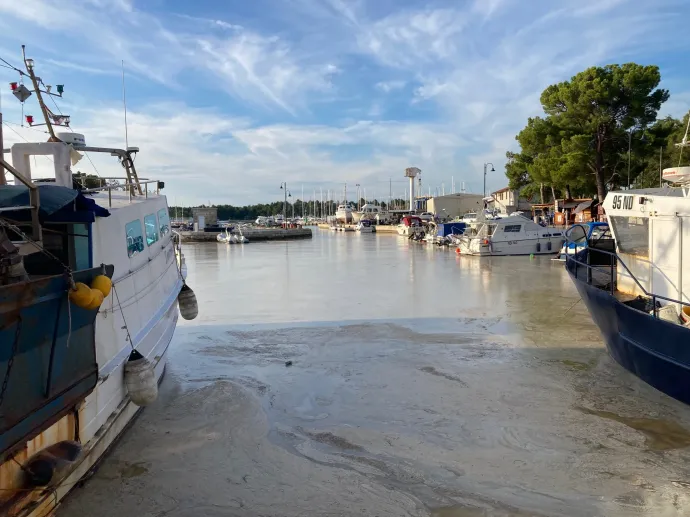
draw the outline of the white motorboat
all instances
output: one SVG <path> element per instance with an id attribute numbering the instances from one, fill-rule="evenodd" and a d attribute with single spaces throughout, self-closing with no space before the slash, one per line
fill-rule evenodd
<path id="1" fill-rule="evenodd" d="M 408 237 L 420 235 L 424 234 L 424 228 L 422 220 L 416 216 L 408 216 L 403 216 L 401 223 L 397 227 L 397 231 L 399 235 Z"/>
<path id="2" fill-rule="evenodd" d="M 229 244 L 232 243 L 232 236 L 228 231 L 226 227 L 223 232 L 219 233 L 216 238 L 218 242 L 223 243 Z"/>
<path id="3" fill-rule="evenodd" d="M 240 228 L 239 233 L 235 233 L 231 231 L 228 227 L 225 227 L 224 231 L 217 235 L 217 241 L 222 243 L 231 244 L 242 244 L 250 242 L 242 233 Z"/>
<path id="4" fill-rule="evenodd" d="M 552 228 L 543 227 L 523 216 L 513 216 L 494 219 L 485 219 L 481 214 L 475 223 L 470 223 L 469 227 L 462 236 L 457 239 L 459 253 L 463 254 L 484 256 L 511 255 L 553 254 L 559 251 L 565 239 L 563 231 Z"/>
<path id="5" fill-rule="evenodd" d="M 438 233 L 438 225 L 432 221 L 427 224 L 424 236 L 422 240 L 425 242 L 433 244 L 440 244 L 446 241 L 445 237 L 439 236 Z"/>
<path id="6" fill-rule="evenodd" d="M 371 233 L 375 232 L 375 226 L 372 224 L 370 220 L 366 219 L 361 219 L 357 225 L 356 224 L 355 229 L 357 232 L 364 233 Z"/>

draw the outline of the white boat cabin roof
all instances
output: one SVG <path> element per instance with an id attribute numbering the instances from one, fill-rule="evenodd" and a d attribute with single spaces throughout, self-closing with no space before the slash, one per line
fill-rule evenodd
<path id="1" fill-rule="evenodd" d="M 472 224 L 478 225 L 483 224 L 489 224 L 498 226 L 515 225 L 524 225 L 523 231 L 532 231 L 541 230 L 544 228 L 532 221 L 532 220 L 520 215 L 511 216 L 493 219 L 478 220 Z"/>
<path id="2" fill-rule="evenodd" d="M 91 197 L 98 205 L 112 211 L 129 206 L 133 204 L 138 204 L 159 198 L 164 198 L 164 195 L 153 192 L 148 192 L 148 194 L 140 195 L 139 194 L 130 196 L 127 191 L 119 190 L 111 190 L 110 193 L 107 191 L 101 191 L 85 193 L 86 197 Z"/>

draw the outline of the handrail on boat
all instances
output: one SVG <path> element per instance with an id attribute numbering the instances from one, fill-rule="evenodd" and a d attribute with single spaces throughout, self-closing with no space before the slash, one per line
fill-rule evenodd
<path id="1" fill-rule="evenodd" d="M 155 183 L 156 185 L 155 194 L 160 195 L 160 180 L 140 180 L 137 182 L 128 182 L 126 178 L 108 177 L 100 178 L 100 179 L 109 180 L 125 180 L 124 184 L 108 185 L 82 190 L 82 193 L 89 193 L 107 191 L 108 193 L 108 198 L 109 208 L 112 207 L 112 190 L 126 189 L 129 194 L 129 201 L 132 201 L 132 189 L 136 187 L 140 189 L 142 185 L 147 186 L 143 192 L 143 194 L 147 200 L 148 196 L 148 184 Z"/>
<path id="2" fill-rule="evenodd" d="M 5 176 L 2 167 L 12 174 L 17 179 L 29 189 L 29 196 L 31 211 L 32 239 L 37 243 L 42 243 L 42 228 L 39 219 L 39 212 L 40 204 L 39 191 L 37 185 L 29 179 L 28 179 L 14 167 L 4 160 L 4 156 L 0 156 L 0 175 L 3 180 L 3 185 Z"/>
<path id="3" fill-rule="evenodd" d="M 675 303 L 690 307 L 690 302 L 685 302 L 664 296 L 648 292 L 617 253 L 595 248 L 587 247 L 580 251 L 587 251 L 587 260 L 590 260 L 590 252 L 593 248 L 597 252 L 615 258 L 616 263 L 620 263 L 642 292 L 643 294 L 652 299 L 653 311 L 654 317 L 658 319 L 658 313 L 656 301 L 660 299 L 671 303 Z M 571 255 L 566 254 L 566 269 L 573 271 L 568 267 L 569 263 L 573 263 L 586 267 L 588 272 L 587 277 L 587 284 L 592 286 L 592 279 L 591 270 L 600 270 L 602 269 L 588 263 L 584 263 L 576 258 L 577 254 Z M 611 275 L 610 288 L 611 295 L 613 296 L 615 291 L 614 261 L 612 260 L 609 266 L 610 270 L 609 274 Z M 569 239 L 569 232 L 575 226 L 585 227 L 582 225 L 574 225 L 565 232 L 566 243 L 575 243 Z M 576 266 L 575 271 L 575 277 L 579 280 Z"/>

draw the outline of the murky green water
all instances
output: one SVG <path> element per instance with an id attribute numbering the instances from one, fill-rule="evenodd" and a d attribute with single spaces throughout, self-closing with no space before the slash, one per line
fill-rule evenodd
<path id="1" fill-rule="evenodd" d="M 314 240 L 229 246 L 213 244 L 186 245 L 189 279 L 201 306 L 198 320 L 181 324 L 171 346 L 167 373 L 158 402 L 145 410 L 92 480 L 70 498 L 59 515 L 232 516 L 532 516 L 677 516 L 690 514 L 690 409 L 650 388 L 617 366 L 606 354 L 598 333 L 561 266 L 544 257 L 469 258 L 388 235 L 333 234 L 315 229 Z"/>

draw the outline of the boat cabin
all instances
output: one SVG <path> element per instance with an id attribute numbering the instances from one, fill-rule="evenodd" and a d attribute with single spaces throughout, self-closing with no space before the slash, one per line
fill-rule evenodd
<path id="1" fill-rule="evenodd" d="M 403 225 L 407 227 L 420 227 L 424 224 L 421 218 L 417 216 L 416 216 L 407 215 L 402 218 L 401 223 Z"/>
<path id="2" fill-rule="evenodd" d="M 690 188 L 654 188 L 609 193 L 604 202 L 604 208 L 616 242 L 617 254 L 626 267 L 617 267 L 617 290 L 631 295 L 644 295 L 642 290 L 669 298 L 686 302 L 690 301 L 690 275 L 683 275 L 683 259 L 690 259 Z"/>
<path id="3" fill-rule="evenodd" d="M 380 214 L 384 212 L 380 206 L 372 204 L 364 204 L 361 208 L 360 213 L 362 217 L 367 217 L 372 219 L 376 217 L 376 215 Z"/>

